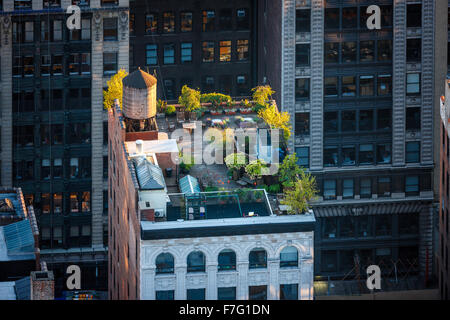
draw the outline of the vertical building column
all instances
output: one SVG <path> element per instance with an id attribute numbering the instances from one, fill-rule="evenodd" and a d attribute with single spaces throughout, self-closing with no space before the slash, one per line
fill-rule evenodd
<path id="1" fill-rule="evenodd" d="M 1 153 L 1 178 L 0 185 L 7 187 L 12 187 L 12 159 L 13 161 L 12 149 L 13 143 L 12 120 L 12 22 L 10 16 L 5 15 L 1 17 L 1 46 L 0 50 L 1 54 L 0 58 L 1 68 Z M 5 11 L 9 11 L 13 10 L 13 1 L 4 1 Z"/>
<path id="2" fill-rule="evenodd" d="M 211 264 L 207 265 L 207 279 L 206 298 L 208 300 L 217 300 L 217 270 L 218 266 L 216 262 L 215 264 Z"/>
<path id="3" fill-rule="evenodd" d="M 311 135 L 310 146 L 310 170 L 321 170 L 323 167 L 323 91 L 324 71 L 323 65 L 324 29 L 324 5 L 322 0 L 311 0 L 311 83 L 310 100 L 311 98 L 310 119 L 310 131 Z"/>
<path id="4" fill-rule="evenodd" d="M 281 70 L 282 74 L 281 79 L 281 110 L 288 112 L 291 116 L 291 124 L 293 129 L 295 125 L 295 46 L 295 16 L 296 12 L 295 5 L 295 0 L 284 0 L 282 10 L 282 53 Z M 292 133 L 288 143 L 289 150 L 293 151 L 294 149 L 295 134 Z"/>
<path id="5" fill-rule="evenodd" d="M 420 236 L 419 245 L 419 269 L 421 275 L 426 275 L 428 270 L 428 276 L 430 276 L 432 272 L 434 263 L 433 244 L 433 207 L 430 203 L 429 205 L 423 205 L 422 209 L 419 216 L 419 238 Z"/>
<path id="6" fill-rule="evenodd" d="M 138 284 L 140 287 L 140 295 L 141 293 L 140 299 L 143 300 L 155 300 L 155 268 L 149 268 L 151 269 L 142 270 L 141 273 L 141 282 L 142 283 Z"/>
<path id="7" fill-rule="evenodd" d="M 279 271 L 279 259 L 275 258 L 271 259 L 270 258 L 268 262 L 269 272 L 269 277 L 268 294 L 267 299 L 270 300 L 279 300 L 279 281 L 278 277 Z"/>
<path id="8" fill-rule="evenodd" d="M 119 68 L 125 69 L 125 71 L 129 72 L 129 11 L 120 11 L 118 16 L 119 28 L 118 38 L 119 42 L 118 63 Z"/>
<path id="9" fill-rule="evenodd" d="M 406 0 L 394 0 L 393 9 L 394 22 L 393 29 L 393 96 L 392 119 L 392 138 L 393 142 L 392 151 L 392 162 L 393 166 L 405 166 L 405 128 L 406 80 L 406 4 Z"/>
<path id="10" fill-rule="evenodd" d="M 248 262 L 247 262 L 242 261 L 237 263 L 238 277 L 238 282 L 236 290 L 236 299 L 239 300 L 248 300 L 248 269 L 249 265 Z"/>
<path id="11" fill-rule="evenodd" d="M 180 265 L 175 267 L 176 275 L 176 283 L 175 296 L 175 300 L 186 300 L 186 283 L 187 265 Z"/>
<path id="12" fill-rule="evenodd" d="M 300 273 L 299 278 L 300 276 L 299 287 L 299 300 L 313 300 L 313 259 L 300 259 Z"/>
<path id="13" fill-rule="evenodd" d="M 423 0 L 422 5 L 423 18 L 422 21 L 422 76 L 421 80 L 422 84 L 422 90 L 421 125 L 421 164 L 433 164 L 433 118 L 434 92 L 433 88 L 434 84 L 434 74 L 433 70 L 434 66 L 434 12 L 434 0 Z"/>
<path id="14" fill-rule="evenodd" d="M 103 18 L 100 12 L 98 11 L 93 14 L 93 18 L 91 23 L 92 29 L 92 52 L 91 56 L 92 62 L 92 87 L 91 92 L 92 96 L 91 115 L 91 126 L 92 162 L 91 211 L 92 213 L 92 247 L 103 247 L 103 221 L 102 217 L 103 211 L 103 123 L 103 46 Z"/>

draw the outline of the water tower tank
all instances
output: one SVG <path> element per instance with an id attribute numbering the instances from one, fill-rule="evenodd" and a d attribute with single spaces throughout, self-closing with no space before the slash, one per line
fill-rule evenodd
<path id="1" fill-rule="evenodd" d="M 140 120 L 151 118 L 156 116 L 156 87 L 157 81 L 155 77 L 139 69 L 126 76 L 122 81 L 123 85 L 123 112 L 124 116 L 131 119 Z"/>

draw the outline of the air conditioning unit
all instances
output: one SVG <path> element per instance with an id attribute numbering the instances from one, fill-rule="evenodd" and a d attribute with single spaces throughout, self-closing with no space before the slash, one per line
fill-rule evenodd
<path id="1" fill-rule="evenodd" d="M 155 210 L 155 217 L 161 218 L 165 216 L 164 211 L 162 210 Z"/>

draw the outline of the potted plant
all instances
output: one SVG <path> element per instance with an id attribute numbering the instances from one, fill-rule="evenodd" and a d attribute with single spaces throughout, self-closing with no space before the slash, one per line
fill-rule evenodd
<path id="1" fill-rule="evenodd" d="M 232 171 L 233 180 L 237 181 L 240 177 L 240 169 L 245 166 L 246 161 L 246 157 L 244 153 L 233 153 L 225 157 L 225 163 L 228 169 Z"/>
<path id="2" fill-rule="evenodd" d="M 175 106 L 171 105 L 170 105 L 165 108 L 165 115 L 168 116 L 174 116 L 176 114 L 176 110 Z"/>
<path id="3" fill-rule="evenodd" d="M 160 99 L 157 102 L 157 116 L 158 118 L 165 117 L 166 114 L 167 102 Z"/>
<path id="4" fill-rule="evenodd" d="M 182 88 L 180 97 L 179 97 L 178 101 L 180 105 L 184 106 L 185 110 L 185 115 L 187 119 L 190 119 L 190 113 L 201 108 L 200 95 L 201 97 L 200 91 L 193 89 L 189 88 L 186 84 Z"/>

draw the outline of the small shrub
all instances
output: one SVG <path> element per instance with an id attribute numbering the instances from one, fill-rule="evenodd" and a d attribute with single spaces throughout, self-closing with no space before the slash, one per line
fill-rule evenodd
<path id="1" fill-rule="evenodd" d="M 171 105 L 169 105 L 165 110 L 165 114 L 168 116 L 174 115 L 176 113 L 176 109 L 175 106 Z"/>

